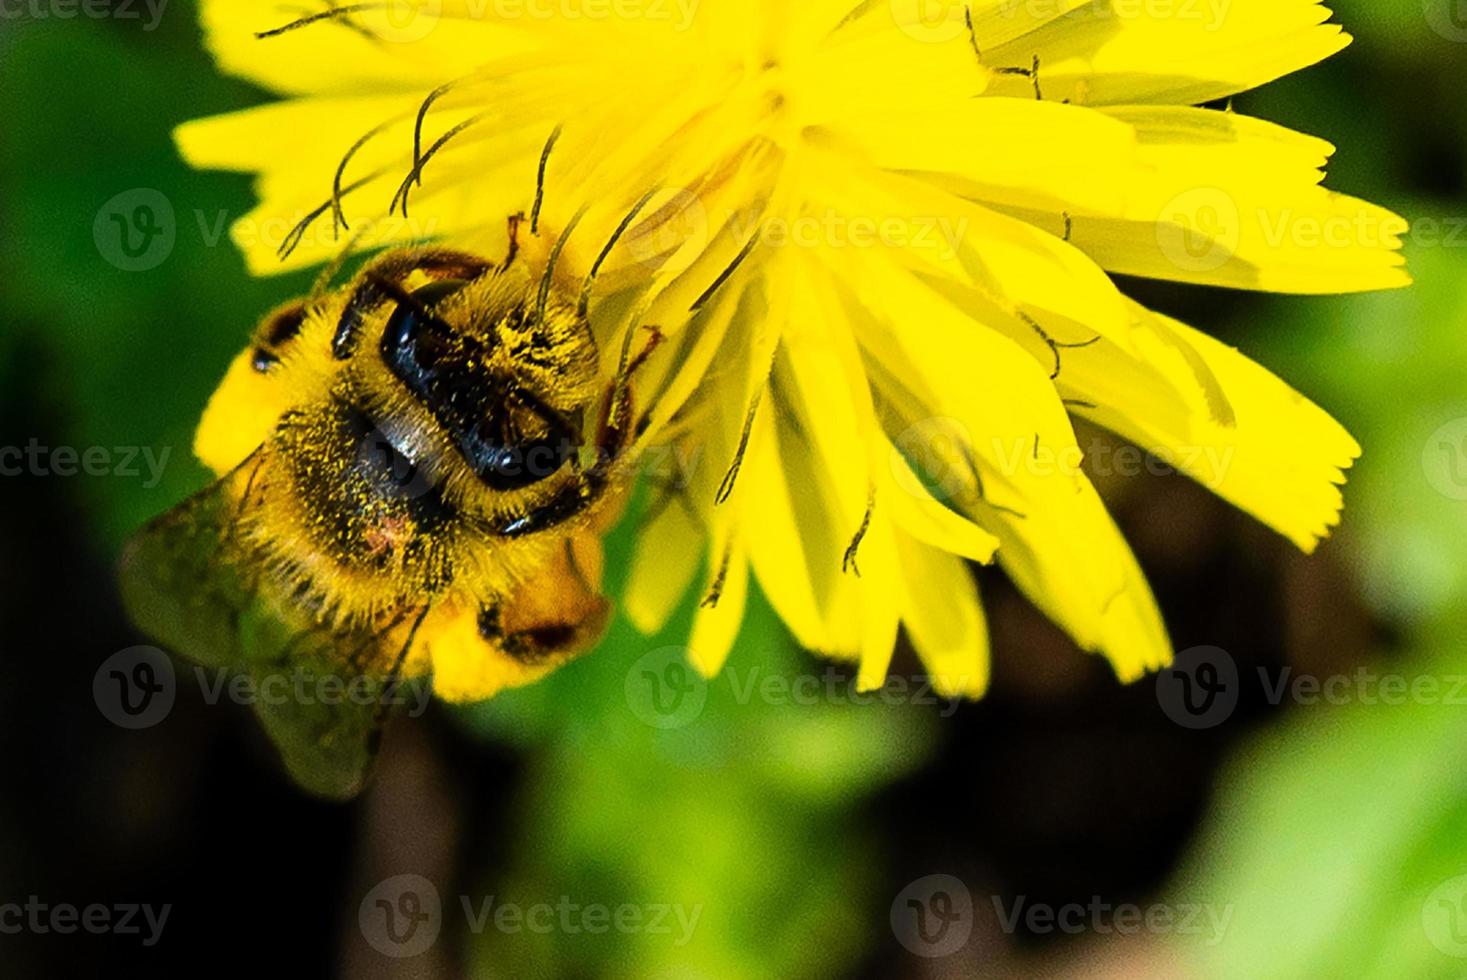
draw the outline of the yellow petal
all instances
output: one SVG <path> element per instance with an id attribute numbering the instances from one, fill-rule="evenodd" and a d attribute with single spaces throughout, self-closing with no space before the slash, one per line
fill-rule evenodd
<path id="1" fill-rule="evenodd" d="M 1331 13 L 1315 0 L 1178 0 L 1161 13 L 1144 4 L 1094 3 L 1003 46 L 984 51 L 991 66 L 1029 67 L 1038 57 L 1043 98 L 1082 104 L 1119 104 L 1135 102 L 1204 103 L 1248 90 L 1329 57 L 1350 41 L 1338 26 L 1325 24 Z M 991 94 L 1033 98 L 1033 88 L 1029 78 L 1007 77 L 996 81 Z"/>
<path id="2" fill-rule="evenodd" d="M 533 49 L 533 40 L 512 24 L 466 15 L 460 4 L 438 0 L 394 0 L 353 11 L 349 18 L 322 22 L 262 39 L 256 34 L 277 30 L 312 12 L 303 5 L 261 3 L 256 0 L 204 0 L 200 9 L 206 42 L 221 69 L 281 93 L 358 95 L 420 90 L 422 95 L 443 81 L 466 75 L 489 60 Z"/>
<path id="3" fill-rule="evenodd" d="M 1023 591 L 1086 649 L 1105 653 L 1121 678 L 1132 679 L 1169 661 L 1170 647 L 1154 600 L 1132 554 L 1088 480 L 1079 471 L 1080 452 L 1057 394 L 1035 361 L 1008 340 L 977 325 L 960 310 L 906 274 L 872 261 L 864 266 L 855 294 L 881 322 L 857 324 L 877 372 L 878 385 L 921 444 L 923 425 L 934 417 L 955 419 L 964 429 L 968 448 L 983 482 L 963 488 L 957 502 L 1000 538 L 999 560 Z M 950 476 L 963 479 L 961 454 Z"/>
<path id="4" fill-rule="evenodd" d="M 899 544 L 903 593 L 903 622 L 919 657 L 930 674 L 936 691 L 944 697 L 980 698 L 986 691 L 989 679 L 989 654 L 987 630 L 975 580 L 963 562 L 941 550 L 907 539 Z"/>
<path id="5" fill-rule="evenodd" d="M 1101 346 L 1079 353 L 1064 380 L 1067 391 L 1087 403 L 1076 410 L 1133 441 L 1275 529 L 1308 553 L 1339 521 L 1344 473 L 1360 454 L 1360 447 L 1338 423 L 1293 389 L 1236 350 L 1178 322 L 1136 306 L 1135 314 L 1155 340 L 1143 344 L 1140 361 Z M 1104 375 L 1110 382 L 1104 390 L 1092 390 L 1088 381 Z M 1225 411 L 1218 412 L 1218 395 L 1224 399 Z"/>
<path id="6" fill-rule="evenodd" d="M 1139 143 L 1124 206 L 1118 211 L 1096 211 L 1077 202 L 1068 209 L 1070 241 L 1111 272 L 1235 288 L 1315 294 L 1398 287 L 1409 282 L 1399 248 L 1408 223 L 1385 209 L 1320 187 L 1324 164 L 1333 149 L 1329 143 L 1235 113 L 1180 107 L 1129 107 L 1109 110 L 1107 114 L 1134 127 Z M 988 204 L 1057 233 L 1066 227 L 1065 215 L 1051 208 L 1037 209 L 995 197 Z"/>

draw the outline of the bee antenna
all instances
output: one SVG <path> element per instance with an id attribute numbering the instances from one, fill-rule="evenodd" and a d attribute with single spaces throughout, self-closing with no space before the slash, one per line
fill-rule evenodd
<path id="1" fill-rule="evenodd" d="M 557 239 L 548 259 L 545 271 L 540 284 L 536 313 L 536 322 L 543 322 L 545 311 L 547 307 L 555 270 L 561 254 L 569 237 L 587 213 L 588 207 L 582 207 L 574 216 Z"/>
<path id="2" fill-rule="evenodd" d="M 656 193 L 656 189 L 650 191 L 639 200 L 623 219 L 595 261 L 583 286 L 578 309 L 579 315 L 583 320 L 588 315 L 591 291 L 594 283 L 603 265 L 618 242 L 626 232 L 632 223 Z"/>
<path id="3" fill-rule="evenodd" d="M 531 233 L 538 235 L 539 219 L 543 204 L 545 193 L 545 181 L 549 158 L 563 131 L 563 126 L 557 126 L 548 139 L 544 147 L 538 167 L 537 186 L 535 198 L 531 216 Z"/>

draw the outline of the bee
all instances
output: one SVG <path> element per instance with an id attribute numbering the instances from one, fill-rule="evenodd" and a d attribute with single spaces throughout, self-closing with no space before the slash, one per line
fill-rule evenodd
<path id="1" fill-rule="evenodd" d="M 593 646 L 608 623 L 612 605 L 601 593 L 601 539 L 624 506 L 632 480 L 635 433 L 630 379 L 661 338 L 653 328 L 643 352 L 631 357 L 631 332 L 609 384 L 587 311 L 594 266 L 579 296 L 555 280 L 555 264 L 570 228 L 561 235 L 540 277 L 516 260 L 518 222 L 511 218 L 510 255 L 502 264 L 438 246 L 398 249 L 373 258 L 347 286 L 287 304 L 266 316 L 214 395 L 200 425 L 196 449 L 219 481 L 143 528 L 125 548 L 121 578 L 124 601 L 139 628 L 198 664 L 247 672 L 257 681 L 302 674 L 341 678 L 337 696 L 256 699 L 255 707 L 295 780 L 323 796 L 350 798 L 365 784 L 390 699 L 400 680 L 431 675 L 436 695 L 464 702 L 535 680 Z"/>

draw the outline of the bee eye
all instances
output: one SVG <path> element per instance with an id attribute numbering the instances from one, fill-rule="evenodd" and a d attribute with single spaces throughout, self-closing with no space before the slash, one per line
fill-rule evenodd
<path id="1" fill-rule="evenodd" d="M 390 356 L 411 356 L 411 349 L 421 335 L 424 318 L 422 312 L 433 308 L 468 285 L 468 280 L 446 279 L 431 283 L 414 291 L 411 296 L 416 305 L 404 302 L 397 305 L 389 320 L 383 336 L 383 351 Z"/>
<path id="2" fill-rule="evenodd" d="M 300 334 L 306 315 L 306 307 L 302 304 L 286 310 L 275 317 L 267 326 L 265 332 L 265 341 L 272 346 L 278 346 L 288 343 Z"/>
<path id="3" fill-rule="evenodd" d="M 571 440 L 563 435 L 534 440 L 511 446 L 497 446 L 485 447 L 474 460 L 476 472 L 482 481 L 492 489 L 503 492 L 523 490 L 556 474 L 568 463 L 572 452 Z"/>
<path id="4" fill-rule="evenodd" d="M 256 332 L 251 364 L 258 373 L 268 373 L 280 360 L 282 350 L 299 335 L 305 320 L 307 311 L 304 303 L 296 303 L 280 309 L 265 319 Z"/>
<path id="5" fill-rule="evenodd" d="M 445 280 L 430 284 L 401 299 L 387 323 L 381 342 L 381 356 L 391 371 L 434 417 L 458 446 L 462 458 L 488 488 L 502 492 L 520 491 L 547 479 L 564 469 L 573 456 L 576 439 L 574 427 L 562 414 L 519 386 L 513 378 L 493 375 L 486 367 L 490 342 L 471 331 L 461 331 L 436 316 L 433 307 L 469 284 L 463 280 Z M 524 309 L 510 313 L 524 317 Z"/>

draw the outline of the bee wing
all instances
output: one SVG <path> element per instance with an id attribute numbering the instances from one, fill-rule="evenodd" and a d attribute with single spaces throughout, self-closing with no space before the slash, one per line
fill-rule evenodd
<path id="1" fill-rule="evenodd" d="M 140 529 L 123 548 L 119 580 L 123 602 L 133 623 L 157 641 L 203 666 L 226 667 L 244 660 L 241 636 L 242 618 L 254 603 L 232 536 L 245 483 L 241 475 L 253 470 L 258 451 L 240 468 Z"/>
<path id="2" fill-rule="evenodd" d="M 349 663 L 375 663 L 384 637 L 364 632 L 332 632 L 267 601 L 252 584 L 259 572 L 236 540 L 236 527 L 260 450 L 233 473 L 142 528 L 126 545 L 121 562 L 120 583 L 123 602 L 134 624 L 153 639 L 199 665 L 198 676 L 203 680 L 205 668 L 233 676 L 217 688 L 227 696 L 247 696 L 291 775 L 307 791 L 329 798 L 348 799 L 362 790 L 376 754 L 388 691 L 396 687 L 396 677 L 376 677 L 350 669 Z"/>
<path id="3" fill-rule="evenodd" d="M 305 790 L 328 799 L 345 800 L 356 796 L 364 788 L 377 756 L 382 728 L 398 686 L 397 677 L 382 678 L 363 673 L 343 674 L 342 650 L 378 643 L 376 637 L 334 634 L 319 629 L 306 635 L 296 634 L 285 640 L 285 651 L 271 659 L 251 663 L 249 671 L 259 695 L 253 707 L 292 778 Z M 333 681 L 330 689 L 321 683 L 324 678 Z"/>

